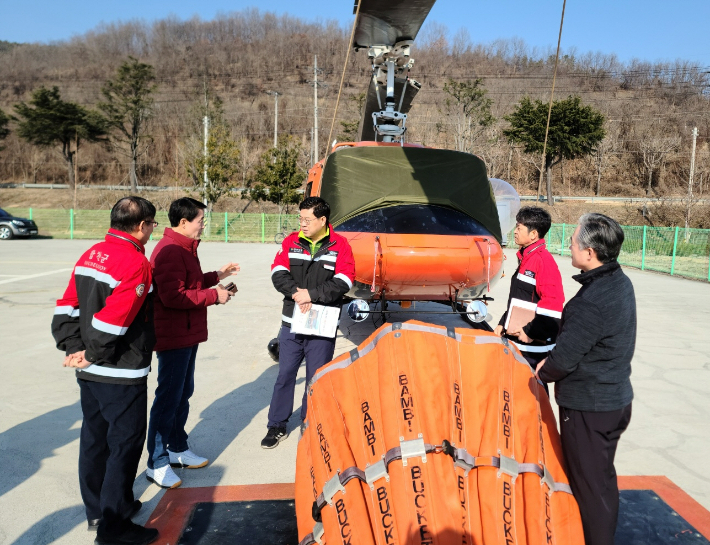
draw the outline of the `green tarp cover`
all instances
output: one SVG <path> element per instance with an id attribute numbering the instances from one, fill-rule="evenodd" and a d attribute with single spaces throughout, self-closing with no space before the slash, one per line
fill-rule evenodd
<path id="1" fill-rule="evenodd" d="M 481 223 L 497 240 L 501 241 L 501 230 L 494 195 L 482 160 L 471 154 L 449 150 L 393 146 L 380 147 L 360 147 L 342 148 L 328 157 L 323 174 L 320 194 L 331 206 L 331 223 L 336 226 L 353 217 L 367 211 L 403 204 L 430 204 L 448 207 L 460 211 Z"/>

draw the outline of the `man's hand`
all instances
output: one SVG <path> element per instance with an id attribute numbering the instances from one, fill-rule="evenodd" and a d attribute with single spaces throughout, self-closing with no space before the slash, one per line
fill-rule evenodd
<path id="1" fill-rule="evenodd" d="M 498 325 L 494 330 L 494 334 L 499 337 L 502 337 L 504 329 L 502 325 Z"/>
<path id="2" fill-rule="evenodd" d="M 65 357 L 63 364 L 64 367 L 85 368 L 91 365 L 91 363 L 85 359 L 85 351 L 81 351 L 69 355 Z"/>
<path id="3" fill-rule="evenodd" d="M 538 379 L 539 379 L 538 375 L 539 371 L 543 366 L 545 363 L 547 358 L 545 358 L 537 364 L 535 371 L 535 374 Z"/>
<path id="4" fill-rule="evenodd" d="M 234 263 L 230 262 L 220 268 L 217 272 L 219 280 L 223 280 L 225 278 L 232 275 L 236 275 L 240 271 L 240 267 L 238 263 Z"/>
<path id="5" fill-rule="evenodd" d="M 300 312 L 305 314 L 307 312 L 311 309 L 312 305 L 312 303 L 308 302 L 310 303 L 306 303 L 299 305 Z"/>
<path id="6" fill-rule="evenodd" d="M 297 288 L 296 292 L 292 296 L 292 298 L 296 304 L 301 305 L 312 302 L 308 290 L 304 289 Z"/>
<path id="7" fill-rule="evenodd" d="M 224 288 L 222 285 L 216 285 L 216 289 L 218 297 L 218 304 L 225 304 L 232 298 L 232 293 Z"/>
<path id="8" fill-rule="evenodd" d="M 508 335 L 517 337 L 521 342 L 528 343 L 530 343 L 534 340 L 532 339 L 526 335 L 522 328 L 520 330 L 514 331 L 507 331 Z"/>

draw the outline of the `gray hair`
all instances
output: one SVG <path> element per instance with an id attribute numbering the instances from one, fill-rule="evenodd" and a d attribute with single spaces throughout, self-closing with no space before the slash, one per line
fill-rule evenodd
<path id="1" fill-rule="evenodd" d="M 607 263 L 616 260 L 620 252 L 621 247 L 624 240 L 624 233 L 619 224 L 613 219 L 605 215 L 597 213 L 589 213 L 580 217 L 579 222 L 579 230 L 577 241 L 580 249 L 585 249 L 590 248 L 594 250 L 598 259 L 603 263 Z"/>

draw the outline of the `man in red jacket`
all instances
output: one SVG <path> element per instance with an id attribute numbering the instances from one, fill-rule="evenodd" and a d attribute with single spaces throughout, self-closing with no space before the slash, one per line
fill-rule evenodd
<path id="1" fill-rule="evenodd" d="M 111 227 L 104 240 L 92 246 L 77 262 L 63 297 L 57 301 L 52 322 L 52 332 L 58 347 L 66 353 L 63 366 L 76 368 L 83 417 L 79 448 L 79 483 L 88 523 L 88 530 L 97 532 L 95 544 L 104 545 L 146 545 L 158 539 L 158 531 L 133 524 L 130 519 L 141 509 L 141 502 L 134 497 L 133 486 L 146 433 L 147 383 L 154 341 L 152 303 L 151 270 L 144 247 L 155 227 L 155 206 L 141 197 L 130 196 L 120 199 L 111 210 Z"/>
<path id="2" fill-rule="evenodd" d="M 554 347 L 559 328 L 564 300 L 562 280 L 557 264 L 546 247 L 545 237 L 551 226 L 551 218 L 548 212 L 538 207 L 522 207 L 516 216 L 515 242 L 520 248 L 517 254 L 519 264 L 511 280 L 508 308 L 501 318 L 499 324 L 495 329 L 495 333 L 500 336 L 504 335 L 511 340 L 534 369 L 539 362 L 545 358 Z M 528 323 L 515 326 L 507 319 L 513 307 L 525 308 L 534 312 L 534 317 Z"/>
<path id="3" fill-rule="evenodd" d="M 154 313 L 156 340 L 155 350 L 158 358 L 158 384 L 151 412 L 147 439 L 148 459 L 147 479 L 164 488 L 177 488 L 182 482 L 170 467 L 197 468 L 207 466 L 208 460 L 189 450 L 185 428 L 189 410 L 189 400 L 194 390 L 194 370 L 198 344 L 207 340 L 207 306 L 228 303 L 233 293 L 218 284 L 221 280 L 240 271 L 237 263 L 228 263 L 215 272 L 203 273 L 196 253 L 204 226 L 204 210 L 206 206 L 197 200 L 185 197 L 170 203 L 169 218 L 172 228 L 166 228 L 163 236 L 152 253 L 150 261 L 157 294 Z"/>

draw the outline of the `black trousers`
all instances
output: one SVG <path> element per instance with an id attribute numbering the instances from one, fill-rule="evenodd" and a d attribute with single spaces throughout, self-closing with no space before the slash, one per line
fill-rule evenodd
<path id="1" fill-rule="evenodd" d="M 80 439 L 79 472 L 80 488 L 88 520 L 102 518 L 99 532 L 120 532 L 128 519 L 134 499 L 133 486 L 146 435 L 147 384 L 124 385 L 110 384 L 78 379 L 80 388 L 83 417 Z"/>
<path id="2" fill-rule="evenodd" d="M 617 445 L 621 435 L 626 429 L 631 419 L 631 403 L 622 409 L 606 412 L 592 412 L 580 411 L 559 407 L 562 448 L 568 470 L 570 485 L 579 506 L 583 526 L 586 545 L 614 545 L 614 536 L 617 524 L 619 505 L 619 494 L 614 461 Z"/>

